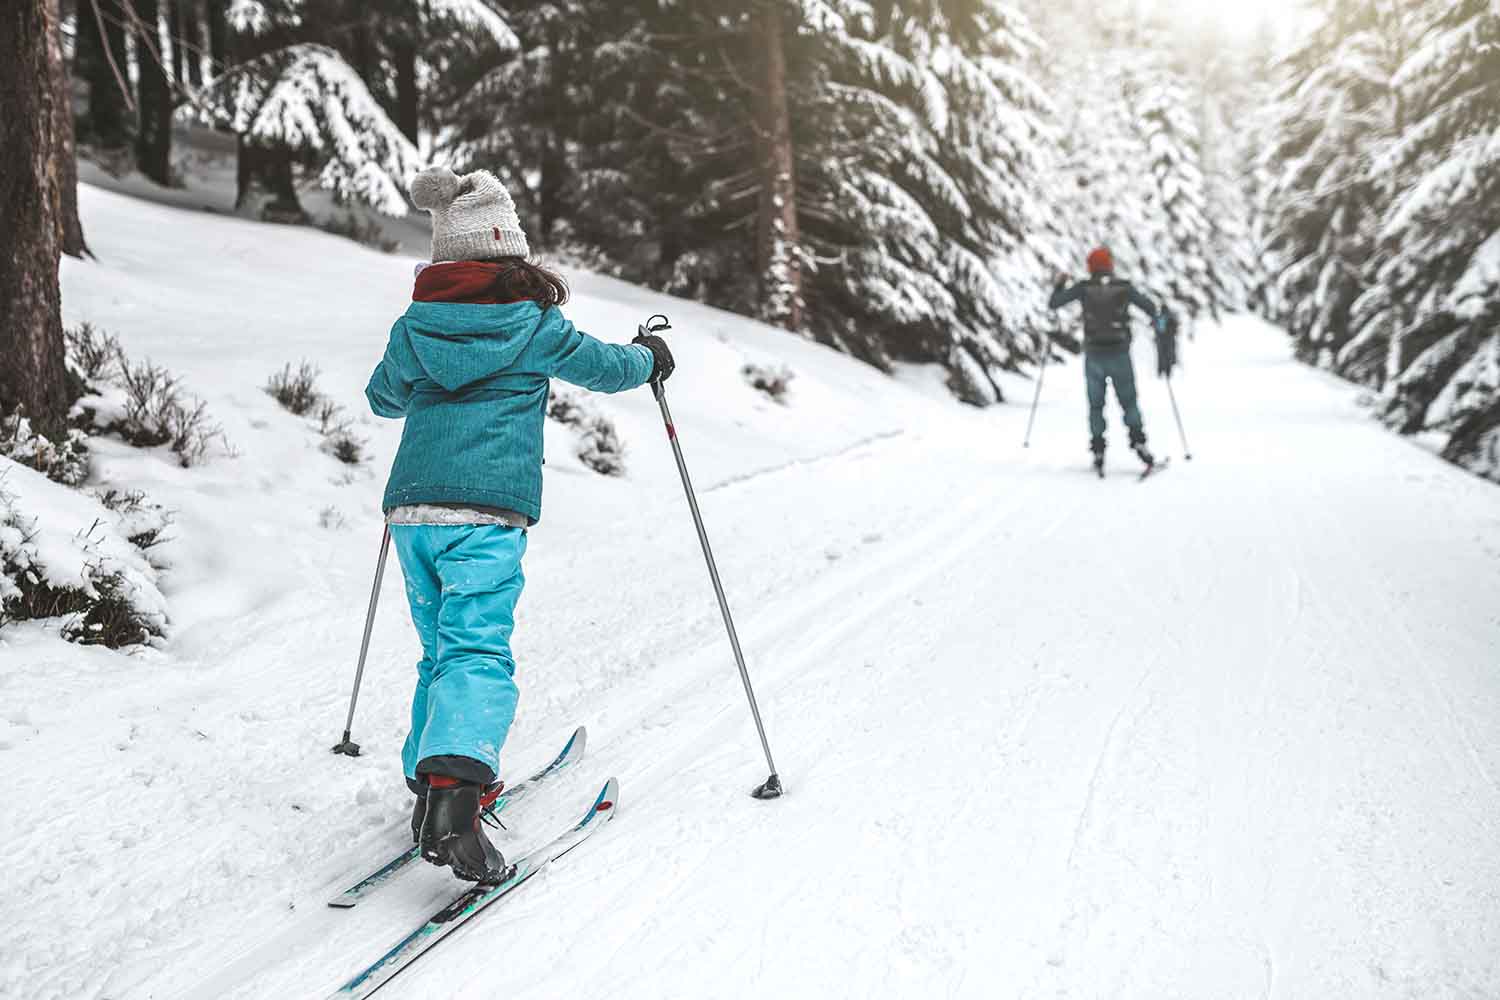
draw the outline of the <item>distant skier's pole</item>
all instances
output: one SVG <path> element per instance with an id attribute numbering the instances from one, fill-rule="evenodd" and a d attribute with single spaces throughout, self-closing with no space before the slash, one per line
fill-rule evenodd
<path id="1" fill-rule="evenodd" d="M 332 747 L 332 752 L 353 757 L 360 755 L 360 746 L 351 739 L 352 724 L 371 638 L 374 620 L 387 560 L 391 536 L 390 527 L 385 525 L 372 588 L 345 728 L 340 742 Z"/>
<path id="2" fill-rule="evenodd" d="M 1041 366 L 1039 371 L 1033 403 L 1028 421 L 1027 429 L 1023 447 L 1028 449 L 1038 406 L 1048 362 L 1052 349 L 1052 342 L 1049 334 L 1046 340 Z"/>
<path id="3" fill-rule="evenodd" d="M 772 755 L 744 657 L 686 465 L 662 384 L 659 380 L 651 385 L 662 416 L 727 632 L 770 772 L 768 779 L 751 792 L 758 799 L 773 799 L 782 796 L 783 790 Z M 671 328 L 666 316 L 652 316 L 640 330 L 644 333 L 652 333 Z"/>
<path id="4" fill-rule="evenodd" d="M 1192 460 L 1192 454 L 1187 439 L 1173 389 L 1169 373 L 1166 377 L 1166 382 L 1172 407 L 1183 445 L 1186 460 Z"/>

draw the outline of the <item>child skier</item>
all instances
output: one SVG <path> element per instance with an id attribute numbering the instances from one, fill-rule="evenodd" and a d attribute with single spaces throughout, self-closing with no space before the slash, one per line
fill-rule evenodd
<path id="1" fill-rule="evenodd" d="M 410 826 L 424 858 L 466 880 L 489 883 L 504 879 L 507 865 L 480 826 L 481 811 L 496 795 L 499 757 L 519 699 L 510 645 L 529 527 L 541 517 L 543 427 L 551 376 L 596 391 L 615 393 L 670 377 L 675 364 L 663 339 L 642 333 L 631 345 L 605 344 L 576 330 L 560 311 L 569 294 L 563 280 L 529 260 L 529 246 L 511 198 L 494 176 L 482 170 L 459 177 L 444 167 L 418 173 L 410 189 L 413 202 L 432 214 L 431 264 L 418 269 L 412 304 L 394 324 L 386 351 L 365 389 L 373 412 L 406 421 L 383 501 L 422 651 L 402 758 L 407 784 L 417 796 Z"/>
<path id="2" fill-rule="evenodd" d="M 1090 446 L 1096 471 L 1103 476 L 1106 426 L 1104 412 L 1107 383 L 1112 382 L 1129 432 L 1129 444 L 1149 471 L 1156 462 L 1145 444 L 1147 439 L 1137 400 L 1134 370 L 1130 354 L 1129 308 L 1134 305 L 1158 323 L 1161 315 L 1156 305 L 1127 281 L 1115 277 L 1112 252 L 1102 245 L 1088 255 L 1089 280 L 1070 285 L 1068 277 L 1059 275 L 1048 306 L 1055 310 L 1079 300 L 1083 305 L 1085 369 L 1089 407 Z"/>

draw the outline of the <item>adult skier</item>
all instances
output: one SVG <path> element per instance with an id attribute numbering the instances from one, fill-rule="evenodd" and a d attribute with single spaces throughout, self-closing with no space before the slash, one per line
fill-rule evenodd
<path id="1" fill-rule="evenodd" d="M 569 292 L 562 278 L 534 263 L 512 199 L 494 175 L 482 170 L 459 177 L 444 167 L 419 172 L 411 186 L 412 201 L 432 215 L 431 264 L 418 267 L 411 304 L 392 328 L 385 353 L 365 391 L 377 416 L 406 419 L 383 502 L 422 650 L 402 759 L 407 784 L 416 795 L 410 828 L 424 858 L 471 882 L 496 883 L 506 877 L 506 862 L 481 829 L 480 814 L 498 792 L 499 757 L 519 699 L 510 644 L 529 528 L 541 514 L 543 427 L 551 377 L 611 394 L 670 377 L 674 358 L 660 336 L 642 333 L 629 345 L 604 343 L 577 330 L 560 312 Z"/>
<path id="2" fill-rule="evenodd" d="M 1147 438 L 1138 404 L 1134 370 L 1130 354 L 1131 332 L 1128 312 L 1132 305 L 1149 315 L 1157 326 L 1163 314 L 1156 304 L 1128 282 L 1115 276 L 1112 252 L 1102 245 L 1089 253 L 1087 262 L 1090 278 L 1073 284 L 1066 275 L 1059 275 L 1048 306 L 1055 310 L 1075 302 L 1081 302 L 1084 322 L 1084 350 L 1089 409 L 1090 446 L 1095 470 L 1103 476 L 1106 423 L 1104 413 L 1107 383 L 1113 383 L 1129 434 L 1129 444 L 1149 471 L 1156 463 L 1147 446 Z"/>

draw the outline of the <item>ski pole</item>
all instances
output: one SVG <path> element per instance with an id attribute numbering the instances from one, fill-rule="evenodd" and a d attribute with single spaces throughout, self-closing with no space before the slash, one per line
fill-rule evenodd
<path id="1" fill-rule="evenodd" d="M 352 724 L 371 638 L 374 620 L 386 566 L 391 536 L 389 524 L 384 529 L 363 634 L 345 728 L 340 742 L 331 748 L 333 753 L 354 757 L 360 756 L 360 746 L 351 739 Z"/>
<path id="2" fill-rule="evenodd" d="M 1042 362 L 1039 372 L 1034 398 L 1029 418 L 1023 447 L 1029 449 L 1029 445 L 1046 371 L 1052 348 L 1050 334 L 1046 340 Z"/>
<path id="3" fill-rule="evenodd" d="M 782 796 L 783 790 L 772 755 L 745 660 L 689 475 L 662 382 L 658 380 L 652 383 L 652 391 L 658 404 L 696 529 L 712 583 L 770 773 L 766 781 L 751 791 L 752 796 L 759 799 L 773 799 Z M 639 330 L 643 334 L 671 329 L 666 316 L 654 315 Z"/>
<path id="4" fill-rule="evenodd" d="M 1165 377 L 1172 407 L 1183 445 L 1186 460 L 1192 461 L 1192 454 L 1187 439 L 1173 389 L 1170 374 Z"/>

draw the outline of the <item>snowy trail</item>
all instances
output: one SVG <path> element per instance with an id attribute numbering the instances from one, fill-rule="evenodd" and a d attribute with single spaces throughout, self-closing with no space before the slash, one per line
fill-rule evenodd
<path id="1" fill-rule="evenodd" d="M 541 763 L 576 722 L 591 730 L 584 764 L 516 814 L 501 847 L 520 851 L 574 814 L 606 774 L 621 777 L 623 806 L 608 830 L 385 987 L 390 997 L 517 997 L 1500 997 L 1500 492 L 1381 429 L 1354 405 L 1355 390 L 1290 361 L 1283 336 L 1247 318 L 1199 335 L 1176 387 L 1197 459 L 1183 462 L 1162 384 L 1142 378 L 1148 428 L 1172 469 L 1138 485 L 1112 410 L 1113 477 L 1099 483 L 1087 467 L 1079 364 L 1050 371 L 1032 449 L 1021 450 L 1029 387 L 1008 387 L 1017 404 L 981 413 L 938 402 L 814 346 L 708 310 L 584 275 L 575 312 L 590 329 L 617 331 L 666 308 L 677 326 L 673 404 L 789 795 L 774 804 L 748 798 L 764 767 L 653 404 L 645 394 L 600 403 L 631 447 L 626 481 L 591 476 L 549 440 L 548 518 L 534 530 L 517 644 L 524 696 L 505 762 L 516 773 Z M 407 799 L 395 771 L 414 647 L 394 573 L 386 586 L 357 728 L 366 757 L 333 758 L 380 524 L 373 511 L 397 429 L 363 422 L 378 468 L 346 475 L 254 386 L 303 353 L 328 367 L 327 390 L 351 408 L 410 264 L 270 227 L 170 215 L 180 252 L 158 267 L 152 249 L 169 211 L 84 189 L 101 264 L 66 272 L 73 318 L 113 317 L 128 345 L 182 369 L 247 456 L 188 473 L 107 445 L 100 464 L 181 509 L 173 648 L 125 659 L 14 631 L 0 645 L 0 756 L 20 802 L 56 802 L 56 775 L 68 775 L 70 796 L 47 825 L 18 808 L 0 819 L 8 884 L 0 909 L 19 946 L 0 950 L 0 995 L 27 997 L 321 997 L 457 889 L 445 874 L 419 867 L 355 912 L 327 912 L 324 899 L 401 841 Z M 236 325 L 195 262 L 255 257 L 270 238 L 299 278 L 282 289 L 276 336 L 218 344 L 158 327 L 149 302 L 171 294 L 189 323 Z M 737 395 L 740 364 L 767 357 L 799 371 L 792 407 Z M 310 301 L 357 302 L 339 323 L 295 325 Z M 347 512 L 351 531 L 315 528 L 322 505 Z M 395 295 L 357 297 L 382 280 Z"/>
<path id="2" fill-rule="evenodd" d="M 903 530 L 811 588 L 741 605 L 747 637 L 791 797 L 766 806 L 743 795 L 758 773 L 753 741 L 718 636 L 661 670 L 688 684 L 611 703 L 587 770 L 622 774 L 626 809 L 608 836 L 387 988 L 391 996 L 488 996 L 497 955 L 516 995 L 747 996 L 1485 996 L 1500 990 L 1500 813 L 1497 679 L 1500 578 L 1491 551 L 1500 516 L 1497 492 L 1387 435 L 1349 407 L 1349 391 L 1283 360 L 1276 335 L 1247 323 L 1196 351 L 1202 366 L 1180 392 L 1200 440 L 1200 457 L 1147 484 L 1092 481 L 1076 460 L 1076 371 L 1057 381 L 1030 468 L 1014 452 L 1015 411 L 972 429 L 969 439 L 927 434 L 881 448 L 878 467 L 858 459 L 799 473 L 832 510 L 875 492 Z M 772 482 L 739 484 L 735 504 L 764 515 L 736 550 L 768 548 L 806 494 Z M 246 995 L 278 995 L 352 959 L 345 941 L 308 952 Z M 1158 448 L 1166 450 L 1165 410 L 1150 401 Z M 1440 487 L 1444 516 L 1429 513 Z"/>

